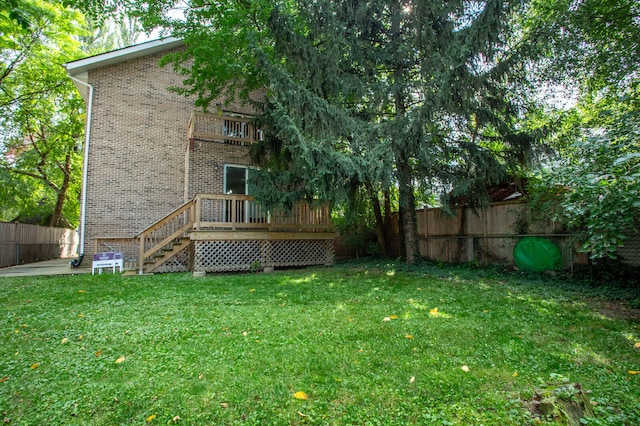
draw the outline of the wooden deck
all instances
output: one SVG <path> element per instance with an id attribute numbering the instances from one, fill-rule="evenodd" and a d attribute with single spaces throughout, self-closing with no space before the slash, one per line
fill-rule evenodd
<path id="1" fill-rule="evenodd" d="M 144 230 L 134 238 L 100 238 L 96 240 L 95 251 L 121 251 L 125 253 L 125 264 L 130 270 L 134 264 L 139 274 L 155 272 L 200 271 L 208 272 L 250 270 L 274 267 L 288 267 L 333 263 L 333 243 L 335 234 L 332 229 L 329 206 L 313 207 L 305 203 L 298 203 L 289 210 L 266 210 L 249 195 L 198 194 L 194 198 Z M 137 246 L 137 254 L 132 248 Z"/>

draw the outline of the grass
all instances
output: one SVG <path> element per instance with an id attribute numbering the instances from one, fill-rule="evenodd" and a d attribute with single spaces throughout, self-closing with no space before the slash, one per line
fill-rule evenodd
<path id="1" fill-rule="evenodd" d="M 552 420 L 530 414 L 528 403 L 539 388 L 561 376 L 581 385 L 595 404 L 596 418 L 584 419 L 585 424 L 607 425 L 640 424 L 640 375 L 632 374 L 640 369 L 640 322 L 605 299 L 606 293 L 583 284 L 538 276 L 504 275 L 485 270 L 425 267 L 406 272 L 392 264 L 353 263 L 334 267 L 260 274 L 214 275 L 198 279 L 186 274 L 127 277 L 113 275 L 6 279 L 0 282 L 0 334 L 0 412 L 10 424 L 217 424 L 500 425 L 550 424 Z M 611 305 L 605 312 L 625 315 L 602 315 L 597 308 Z M 293 397 L 303 391 L 307 400 Z"/>

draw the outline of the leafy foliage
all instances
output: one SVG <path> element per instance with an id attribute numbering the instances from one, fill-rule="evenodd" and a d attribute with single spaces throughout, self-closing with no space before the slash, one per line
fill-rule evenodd
<path id="1" fill-rule="evenodd" d="M 640 23 L 638 19 L 640 12 L 637 1 L 631 0 L 587 0 L 583 1 L 563 0 L 537 0 L 532 2 L 529 15 L 523 26 L 539 43 L 542 55 L 547 58 L 542 63 L 544 77 L 554 81 L 570 78 L 572 84 L 588 90 L 626 90 L 627 84 L 637 77 L 637 71 L 640 64 Z"/>
<path id="2" fill-rule="evenodd" d="M 540 172 L 532 187 L 542 210 L 555 211 L 554 219 L 566 223 L 572 230 L 584 235 L 583 250 L 591 253 L 594 258 L 605 257 L 616 258 L 617 247 L 623 244 L 629 232 L 634 232 L 640 222 L 640 142 L 640 105 L 637 86 L 631 88 L 626 98 L 605 99 L 585 105 L 578 122 L 584 134 L 571 146 L 563 151 L 564 155 Z"/>
<path id="3" fill-rule="evenodd" d="M 640 49 L 640 28 L 638 2 L 623 0 L 588 0 L 579 2 L 560 0 L 546 2 L 536 1 L 532 3 L 528 20 L 522 25 L 538 42 L 542 59 L 538 62 L 543 68 L 540 75 L 556 84 L 573 86 L 578 97 L 577 106 L 568 112 L 550 115 L 549 120 L 557 131 L 552 142 L 560 157 L 547 164 L 533 182 L 534 197 L 544 210 L 553 211 L 554 218 L 566 224 L 571 230 L 582 234 L 584 238 L 583 249 L 591 253 L 593 258 L 616 257 L 617 247 L 623 244 L 629 234 L 637 233 L 640 203 L 637 196 L 639 188 L 639 128 L 640 84 L 638 80 Z"/>
<path id="4" fill-rule="evenodd" d="M 73 37 L 82 31 L 82 16 L 77 12 L 63 7 L 57 3 L 24 0 L 20 4 L 29 21 L 27 26 L 14 19 L 0 36 L 0 159 L 0 177 L 4 183 L 0 201 L 3 211 L 2 220 L 18 219 L 56 226 L 74 226 L 78 219 L 78 205 L 77 196 L 79 191 L 80 159 L 76 149 L 83 133 L 82 101 L 61 65 L 80 56 L 79 44 Z"/>

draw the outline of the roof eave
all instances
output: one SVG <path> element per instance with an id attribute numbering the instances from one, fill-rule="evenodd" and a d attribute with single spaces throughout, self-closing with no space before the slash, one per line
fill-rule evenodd
<path id="1" fill-rule="evenodd" d="M 165 39 L 155 40 L 140 44 L 108 52 L 90 57 L 70 62 L 64 65 L 69 76 L 73 77 L 80 76 L 89 72 L 90 70 L 120 63 L 159 52 L 166 51 L 184 44 L 182 39 L 170 37 Z"/>

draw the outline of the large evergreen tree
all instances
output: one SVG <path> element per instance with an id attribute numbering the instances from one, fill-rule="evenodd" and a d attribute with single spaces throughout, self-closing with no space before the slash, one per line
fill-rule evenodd
<path id="1" fill-rule="evenodd" d="M 172 18 L 168 12 L 177 2 L 138 3 L 138 11 L 147 25 L 161 25 L 186 42 L 186 51 L 173 57 L 173 62 L 185 77 L 184 93 L 197 95 L 200 106 L 206 107 L 222 93 L 248 96 L 254 90 L 263 90 L 259 119 L 271 136 L 254 150 L 263 160 L 262 177 L 256 180 L 258 198 L 268 202 L 288 202 L 301 197 L 324 201 L 336 201 L 364 188 L 374 201 L 397 185 L 407 262 L 414 262 L 419 255 L 414 195 L 418 186 L 475 202 L 487 201 L 486 186 L 500 181 L 511 163 L 523 160 L 529 139 L 517 133 L 513 127 L 519 111 L 508 89 L 521 72 L 514 17 L 520 3 L 501 0 L 435 2 L 420 0 L 338 0 L 239 0 L 227 2 L 193 1 L 179 3 L 185 12 L 183 18 Z"/>
<path id="2" fill-rule="evenodd" d="M 326 186 L 340 185 L 340 179 L 356 180 L 363 185 L 381 185 L 383 189 L 394 183 L 398 185 L 401 216 L 407 261 L 412 263 L 418 255 L 414 194 L 417 183 L 426 183 L 454 196 L 464 196 L 467 200 L 482 201 L 486 186 L 497 183 L 504 177 L 506 162 L 500 160 L 491 148 L 499 146 L 504 159 L 517 159 L 527 138 L 515 137 L 510 120 L 516 118 L 505 85 L 518 63 L 509 46 L 506 31 L 512 21 L 511 6 L 505 2 L 448 2 L 350 1 L 340 2 L 318 2 L 300 4 L 291 16 L 275 13 L 269 23 L 275 40 L 273 57 L 260 64 L 270 83 L 277 82 L 268 111 L 271 123 L 287 123 L 289 135 L 283 138 L 283 144 L 293 151 L 290 160 L 303 159 L 308 170 L 323 171 L 322 176 L 332 176 Z M 319 147 L 329 146 L 329 153 L 308 157 Z M 296 29 L 296 20 L 305 22 L 302 28 Z M 277 130 L 280 135 L 284 130 L 281 125 Z M 305 176 L 303 168 L 296 175 Z"/>

